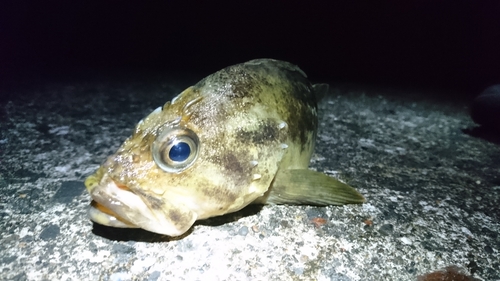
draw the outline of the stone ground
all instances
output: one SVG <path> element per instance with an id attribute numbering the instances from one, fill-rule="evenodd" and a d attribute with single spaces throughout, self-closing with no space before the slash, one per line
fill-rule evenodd
<path id="1" fill-rule="evenodd" d="M 418 276 L 452 267 L 456 271 L 479 280 L 500 280 L 500 149 L 498 139 L 475 126 L 468 116 L 466 103 L 453 98 L 436 100 L 431 93 L 357 86 L 333 87 L 331 95 L 321 102 L 321 127 L 311 168 L 345 180 L 366 196 L 367 204 L 338 207 L 288 206 L 252 206 L 236 213 L 199 222 L 183 237 L 171 238 L 139 230 L 114 229 L 92 224 L 85 215 L 91 199 L 84 189 L 83 180 L 130 135 L 136 122 L 190 84 L 153 81 L 47 83 L 36 87 L 10 88 L 1 92 L 0 111 L 0 280 L 333 280 L 417 280 Z"/>

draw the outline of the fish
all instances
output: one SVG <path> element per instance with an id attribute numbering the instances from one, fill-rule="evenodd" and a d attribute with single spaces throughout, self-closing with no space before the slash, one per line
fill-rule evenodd
<path id="1" fill-rule="evenodd" d="M 208 76 L 185 90 L 138 122 L 133 133 L 97 170 L 84 181 L 92 200 L 88 213 L 93 222 L 107 226 L 126 228 L 141 228 L 151 232 L 169 236 L 180 236 L 187 232 L 196 221 L 237 211 L 250 204 L 331 205 L 358 204 L 365 202 L 365 198 L 352 187 L 334 178 L 308 168 L 315 144 L 318 127 L 317 99 L 328 91 L 328 84 L 311 84 L 302 69 L 288 62 L 271 59 L 256 59 L 227 67 Z"/>

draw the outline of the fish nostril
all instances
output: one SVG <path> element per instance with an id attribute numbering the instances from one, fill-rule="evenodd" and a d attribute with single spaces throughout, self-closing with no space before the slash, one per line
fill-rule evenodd
<path id="1" fill-rule="evenodd" d="M 137 163 L 140 161 L 140 156 L 136 154 L 133 154 L 132 157 L 132 162 Z"/>

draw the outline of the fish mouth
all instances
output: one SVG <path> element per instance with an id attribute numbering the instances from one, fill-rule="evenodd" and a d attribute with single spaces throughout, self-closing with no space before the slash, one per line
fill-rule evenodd
<path id="1" fill-rule="evenodd" d="M 149 231 L 170 236 L 179 236 L 189 229 L 196 219 L 196 215 L 190 211 L 188 216 L 183 216 L 183 218 L 189 218 L 179 223 L 166 215 L 165 210 L 152 208 L 150 203 L 140 195 L 135 193 L 126 187 L 117 183 L 105 174 L 99 184 L 88 191 L 93 199 L 88 214 L 91 220 L 99 224 L 113 227 L 126 228 L 142 228 Z"/>
<path id="2" fill-rule="evenodd" d="M 112 211 L 103 205 L 94 200 L 92 200 L 90 207 L 88 210 L 88 215 L 91 220 L 96 223 L 103 225 L 119 228 L 137 228 L 139 227 L 120 217 Z"/>

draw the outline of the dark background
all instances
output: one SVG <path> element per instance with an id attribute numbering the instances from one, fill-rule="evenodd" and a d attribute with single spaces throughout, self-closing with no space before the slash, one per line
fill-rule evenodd
<path id="1" fill-rule="evenodd" d="M 473 97 L 485 87 L 500 81 L 500 1 L 424 1 L 408 0 L 404 1 L 328 1 L 320 2 L 298 1 L 235 1 L 213 2 L 162 1 L 154 4 L 123 1 L 104 2 L 72 1 L 59 2 L 43 1 L 13 1 L 9 4 L 2 2 L 0 10 L 0 78 L 3 85 L 24 85 L 41 81 L 64 81 L 68 79 L 84 79 L 157 75 L 187 75 L 199 79 L 223 67 L 255 58 L 268 57 L 290 61 L 300 66 L 313 81 L 346 82 L 426 89 L 440 89 L 467 97 Z"/>

